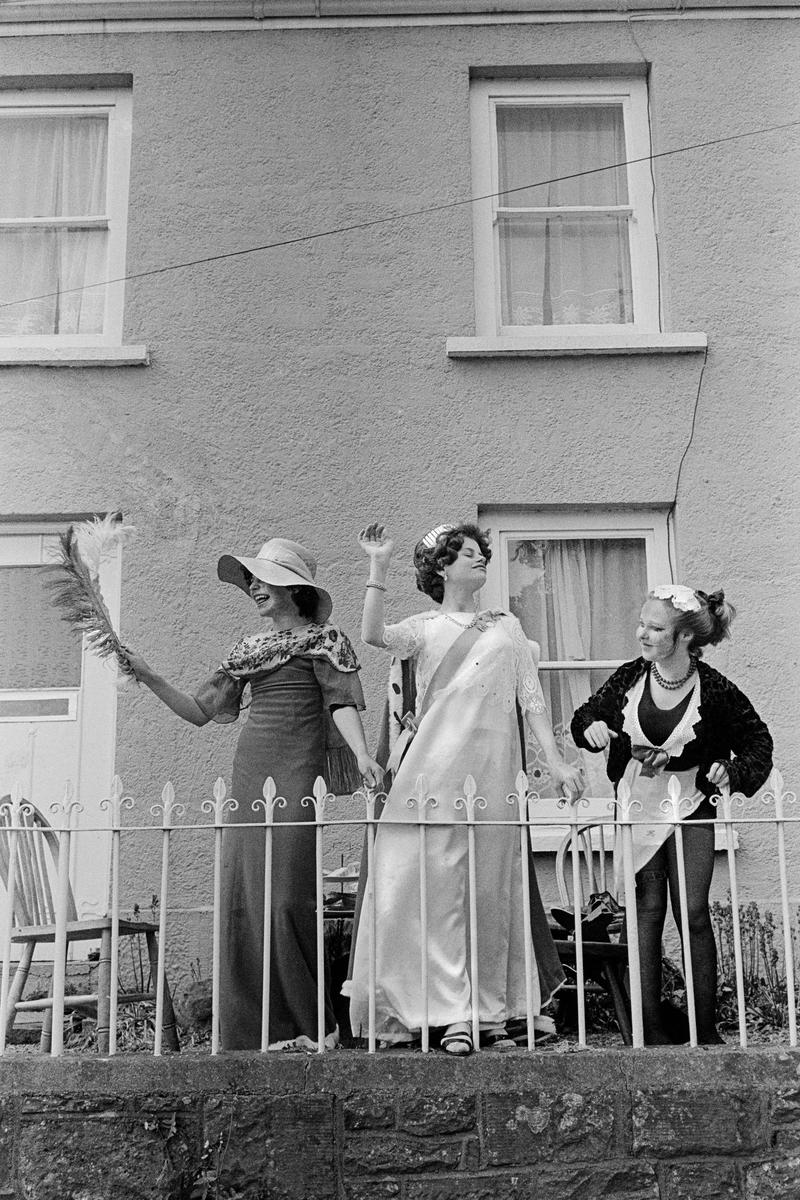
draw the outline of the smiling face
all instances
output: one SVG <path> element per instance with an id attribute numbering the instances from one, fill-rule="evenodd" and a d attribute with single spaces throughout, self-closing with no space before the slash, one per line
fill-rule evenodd
<path id="1" fill-rule="evenodd" d="M 270 618 L 274 621 L 280 621 L 287 618 L 297 618 L 299 614 L 289 588 L 266 583 L 251 576 L 249 583 L 249 592 L 257 607 L 261 618 Z"/>
<path id="2" fill-rule="evenodd" d="M 675 627 L 677 615 L 671 604 L 657 599 L 648 599 L 642 607 L 636 633 L 642 656 L 648 662 L 662 663 L 677 655 L 681 657 L 687 652 L 691 634 L 686 632 L 676 633 Z"/>
<path id="3" fill-rule="evenodd" d="M 447 577 L 445 587 L 457 586 L 465 588 L 470 591 L 478 591 L 486 581 L 486 559 L 478 543 L 471 538 L 465 537 L 461 548 L 458 552 L 455 561 L 447 565 L 443 572 Z"/>

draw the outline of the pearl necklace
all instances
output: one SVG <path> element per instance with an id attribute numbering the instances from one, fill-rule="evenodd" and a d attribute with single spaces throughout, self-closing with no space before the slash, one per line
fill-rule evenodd
<path id="1" fill-rule="evenodd" d="M 480 614 L 477 611 L 467 625 L 458 620 L 447 612 L 442 611 L 439 615 L 440 615 L 463 630 L 471 629 L 476 623 Z"/>
<path id="2" fill-rule="evenodd" d="M 659 671 L 656 663 L 652 663 L 652 673 L 657 683 L 666 690 L 676 690 L 683 686 L 692 676 L 696 670 L 696 661 L 692 659 L 687 673 L 682 677 L 676 680 L 668 680 L 663 677 Z"/>

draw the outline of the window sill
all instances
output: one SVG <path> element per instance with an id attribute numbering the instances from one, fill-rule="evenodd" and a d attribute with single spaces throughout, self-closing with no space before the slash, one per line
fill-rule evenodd
<path id="1" fill-rule="evenodd" d="M 0 347 L 0 366 L 81 367 L 148 366 L 151 358 L 147 346 L 141 345 L 109 346 L 17 346 Z"/>
<path id="2" fill-rule="evenodd" d="M 534 333 L 520 337 L 501 336 L 487 337 L 449 337 L 446 343 L 446 354 L 451 358 L 542 357 L 648 354 L 678 354 L 704 352 L 708 344 L 707 335 L 701 332 L 679 333 L 609 333 L 595 334 Z"/>

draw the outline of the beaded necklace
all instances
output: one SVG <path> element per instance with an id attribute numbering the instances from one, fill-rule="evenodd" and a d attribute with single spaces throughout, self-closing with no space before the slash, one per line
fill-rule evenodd
<path id="1" fill-rule="evenodd" d="M 696 670 L 696 663 L 694 659 L 691 659 L 689 668 L 686 674 L 682 677 L 676 680 L 668 680 L 663 677 L 659 671 L 656 663 L 652 663 L 652 673 L 657 683 L 666 690 L 676 690 L 683 686 L 692 676 Z"/>
<path id="2" fill-rule="evenodd" d="M 471 629 L 477 622 L 479 615 L 477 611 L 470 621 L 465 624 L 446 612 L 440 612 L 440 615 L 463 630 Z"/>

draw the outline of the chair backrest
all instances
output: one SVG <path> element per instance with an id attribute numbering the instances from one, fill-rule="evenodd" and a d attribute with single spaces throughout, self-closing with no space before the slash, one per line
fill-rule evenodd
<path id="1" fill-rule="evenodd" d="M 59 837 L 36 807 L 24 801 L 24 809 L 20 813 L 17 845 L 15 879 L 14 921 L 17 926 L 52 925 L 56 919 L 52 882 L 58 878 Z M 7 806 L 10 796 L 0 797 L 0 869 L 4 885 L 8 890 L 11 850 L 11 820 Z M 77 920 L 77 913 L 71 886 L 67 898 L 67 920 Z"/>
<path id="2" fill-rule="evenodd" d="M 617 899 L 618 882 L 615 878 L 613 856 L 613 826 L 602 822 L 594 822 L 578 828 L 578 842 L 580 865 L 580 885 L 581 893 L 576 902 L 576 907 L 581 908 L 588 900 L 590 894 L 608 891 Z M 558 849 L 556 857 L 556 879 L 562 908 L 572 905 L 572 860 L 570 850 L 572 842 L 571 830 L 565 836 Z"/>

